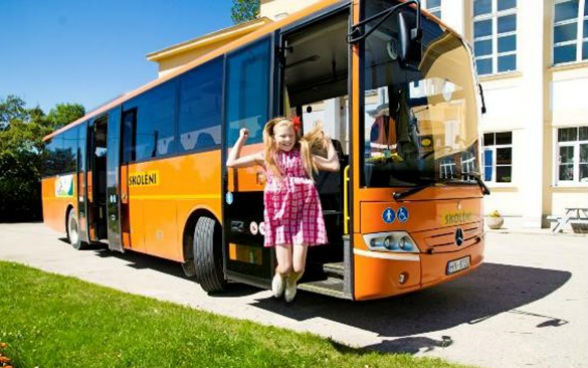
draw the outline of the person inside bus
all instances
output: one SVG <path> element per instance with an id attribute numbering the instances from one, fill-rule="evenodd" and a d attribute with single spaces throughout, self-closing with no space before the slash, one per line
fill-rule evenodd
<path id="1" fill-rule="evenodd" d="M 246 128 L 241 129 L 239 137 L 230 152 L 227 161 L 227 167 L 234 168 L 258 165 L 264 166 L 267 179 L 264 195 L 264 218 L 265 230 L 264 247 L 275 247 L 277 262 L 276 272 L 272 281 L 272 292 L 277 299 L 283 295 L 286 302 L 291 302 L 296 294 L 296 285 L 305 270 L 308 247 L 328 243 L 325 225 L 318 193 L 312 178 L 318 170 L 339 171 L 339 160 L 331 139 L 322 130 L 322 126 L 318 125 L 303 136 L 297 133 L 300 125 L 284 117 L 278 117 L 269 121 L 265 126 L 263 132 L 264 151 L 239 158 L 241 149 L 250 134 Z M 312 153 L 326 149 L 326 158 Z"/>

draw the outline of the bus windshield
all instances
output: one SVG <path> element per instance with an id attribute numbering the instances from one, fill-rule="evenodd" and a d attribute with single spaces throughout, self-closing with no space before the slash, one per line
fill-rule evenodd
<path id="1" fill-rule="evenodd" d="M 471 56 L 464 44 L 457 36 L 440 25 L 424 17 L 421 21 L 423 36 L 421 42 L 421 58 L 418 65 L 403 65 L 398 58 L 397 17 L 391 16 L 362 42 L 364 90 L 363 143 L 362 181 L 364 186 L 371 187 L 419 186 L 427 184 L 441 184 L 453 183 L 476 184 L 473 176 L 479 172 L 478 132 L 474 77 Z M 395 4 L 391 1 L 365 2 L 366 18 Z"/>

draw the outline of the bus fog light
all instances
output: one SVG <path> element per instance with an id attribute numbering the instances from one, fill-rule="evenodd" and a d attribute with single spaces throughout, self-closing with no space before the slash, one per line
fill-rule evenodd
<path id="1" fill-rule="evenodd" d="M 399 278 L 398 280 L 400 284 L 405 284 L 408 279 L 408 273 L 403 272 L 399 274 Z"/>

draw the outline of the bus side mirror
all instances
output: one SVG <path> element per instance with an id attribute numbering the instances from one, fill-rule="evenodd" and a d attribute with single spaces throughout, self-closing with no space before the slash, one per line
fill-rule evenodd
<path id="1" fill-rule="evenodd" d="M 419 22 L 413 26 L 404 12 L 400 11 L 397 15 L 398 35 L 398 58 L 402 65 L 411 65 L 416 67 L 420 63 L 421 57 L 421 43 L 422 31 Z M 421 16 L 417 13 L 417 17 Z"/>

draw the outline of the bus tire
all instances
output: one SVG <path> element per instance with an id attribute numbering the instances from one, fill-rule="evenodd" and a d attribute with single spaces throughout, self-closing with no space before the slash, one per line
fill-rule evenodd
<path id="1" fill-rule="evenodd" d="M 195 227 L 193 242 L 193 246 L 195 269 L 195 279 L 200 284 L 204 291 L 209 293 L 223 291 L 226 287 L 227 283 L 224 277 L 220 233 L 218 229 L 215 230 L 216 224 L 214 220 L 206 216 L 202 216 L 198 220 Z"/>
<path id="2" fill-rule="evenodd" d="M 80 250 L 84 248 L 84 244 L 81 240 L 79 224 L 77 218 L 75 210 L 72 207 L 68 212 L 67 216 L 66 229 L 68 242 L 71 244 L 74 249 Z"/>

